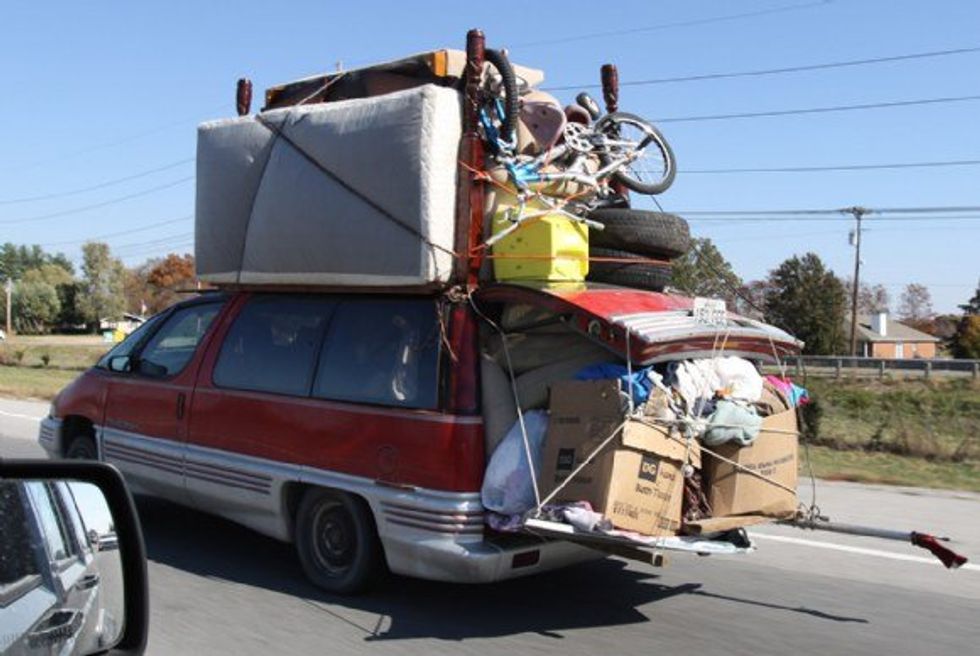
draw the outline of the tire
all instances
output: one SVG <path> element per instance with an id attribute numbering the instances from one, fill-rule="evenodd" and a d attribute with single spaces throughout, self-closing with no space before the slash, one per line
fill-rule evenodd
<path id="1" fill-rule="evenodd" d="M 383 552 L 370 509 L 361 499 L 339 491 L 323 489 L 310 489 L 304 496 L 297 511 L 295 541 L 298 557 L 307 576 L 315 585 L 329 592 L 340 594 L 357 594 L 367 589 L 381 577 L 385 570 Z"/>
<path id="2" fill-rule="evenodd" d="M 70 440 L 64 456 L 68 459 L 93 460 L 98 460 L 98 454 L 96 445 L 94 439 L 88 435 L 75 435 Z"/>
<path id="3" fill-rule="evenodd" d="M 650 123 L 641 117 L 623 112 L 614 112 L 603 117 L 596 123 L 595 130 L 615 139 L 621 139 L 638 142 L 636 146 L 613 146 L 609 152 L 600 156 L 604 165 L 608 164 L 626 149 L 631 150 L 642 149 L 644 153 L 639 159 L 613 173 L 613 178 L 637 193 L 655 195 L 663 192 L 671 186 L 676 174 L 676 163 L 673 152 L 663 135 Z M 651 170 L 646 167 L 656 167 Z"/>
<path id="4" fill-rule="evenodd" d="M 640 262 L 635 264 L 626 262 L 603 262 L 590 260 L 589 273 L 586 280 L 611 284 L 626 287 L 661 292 L 671 283 L 671 270 L 669 265 L 659 265 Z M 643 256 L 630 252 L 613 249 L 599 248 L 590 248 L 590 257 L 601 258 L 634 259 L 644 259 Z"/>
<path id="5" fill-rule="evenodd" d="M 503 51 L 487 49 L 484 52 L 485 60 L 495 67 L 501 77 L 504 94 L 504 115 L 501 119 L 501 130 L 502 138 L 506 141 L 513 141 L 515 134 L 519 109 L 519 94 L 516 76 L 510 63 Z"/>
<path id="6" fill-rule="evenodd" d="M 590 230 L 590 244 L 597 247 L 613 249 L 645 255 L 657 259 L 673 259 L 683 255 L 690 249 L 690 230 L 687 222 L 680 217 L 672 214 L 642 210 L 611 208 L 593 210 L 588 217 L 603 224 L 606 228 L 602 230 Z"/>

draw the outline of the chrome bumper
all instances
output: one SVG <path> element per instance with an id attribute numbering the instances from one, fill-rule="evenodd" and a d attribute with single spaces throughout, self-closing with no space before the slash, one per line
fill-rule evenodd
<path id="1" fill-rule="evenodd" d="M 61 458 L 63 453 L 61 441 L 61 436 L 62 420 L 48 416 L 42 419 L 40 423 L 38 439 L 40 445 L 45 451 L 50 458 Z"/>
<path id="2" fill-rule="evenodd" d="M 458 542 L 448 537 L 420 540 L 389 534 L 381 537 L 389 567 L 394 573 L 426 579 L 462 583 L 486 583 L 529 575 L 604 557 L 603 553 L 564 541 L 545 541 L 504 548 L 487 541 L 471 542 Z"/>

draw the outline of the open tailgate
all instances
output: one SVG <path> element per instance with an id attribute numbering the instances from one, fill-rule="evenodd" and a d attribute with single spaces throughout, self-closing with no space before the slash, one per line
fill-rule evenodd
<path id="1" fill-rule="evenodd" d="M 588 283 L 498 283 L 484 286 L 474 294 L 478 303 L 526 304 L 554 312 L 577 331 L 625 359 L 628 344 L 633 363 L 641 365 L 684 358 L 701 358 L 725 354 L 774 363 L 779 359 L 799 353 L 803 343 L 786 332 L 773 326 L 726 311 L 709 324 L 695 314 L 695 299 L 668 294 Z"/>

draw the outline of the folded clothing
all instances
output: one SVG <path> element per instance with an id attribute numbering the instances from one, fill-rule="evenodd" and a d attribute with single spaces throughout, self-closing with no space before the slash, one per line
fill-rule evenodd
<path id="1" fill-rule="evenodd" d="M 747 446 L 753 443 L 758 436 L 762 423 L 762 418 L 758 415 L 753 407 L 727 399 L 722 399 L 716 402 L 714 411 L 708 420 L 707 427 L 701 441 L 707 446 L 715 446 L 729 442 L 736 442 L 743 446 Z"/>

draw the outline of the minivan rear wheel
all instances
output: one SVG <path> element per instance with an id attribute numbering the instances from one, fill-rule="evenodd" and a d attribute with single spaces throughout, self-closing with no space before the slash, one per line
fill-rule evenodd
<path id="1" fill-rule="evenodd" d="M 383 553 L 370 509 L 361 499 L 339 491 L 312 488 L 304 495 L 297 512 L 295 540 L 298 557 L 308 578 L 319 587 L 334 593 L 355 594 L 369 588 L 384 571 Z"/>
<path id="2" fill-rule="evenodd" d="M 87 435 L 76 435 L 69 443 L 65 455 L 67 459 L 94 460 L 98 459 L 97 449 L 93 438 Z"/>

